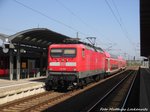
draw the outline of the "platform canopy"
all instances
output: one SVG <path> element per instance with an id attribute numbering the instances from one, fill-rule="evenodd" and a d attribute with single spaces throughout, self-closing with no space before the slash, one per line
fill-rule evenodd
<path id="1" fill-rule="evenodd" d="M 64 40 L 68 38 L 71 38 L 69 37 L 64 35 L 53 31 L 45 28 L 32 28 L 34 29 L 30 29 L 19 32 L 13 35 L 9 36 L 9 41 L 11 41 L 11 43 L 20 44 L 27 46 L 32 46 L 46 48 L 52 43 L 63 43 Z"/>
<path id="2" fill-rule="evenodd" d="M 9 36 L 1 33 L 0 34 L 0 39 L 3 41 Z"/>
<path id="3" fill-rule="evenodd" d="M 141 56 L 149 57 L 150 55 L 150 0 L 140 0 L 140 40 L 141 52 Z"/>

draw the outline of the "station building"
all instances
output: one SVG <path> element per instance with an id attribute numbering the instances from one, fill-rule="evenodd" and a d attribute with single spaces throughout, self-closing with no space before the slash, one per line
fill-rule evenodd
<path id="1" fill-rule="evenodd" d="M 65 39 L 70 38 L 70 37 L 64 35 L 50 30 L 45 28 L 32 28 L 34 29 L 30 29 L 23 31 L 19 32 L 13 35 L 8 36 L 3 34 L 0 34 L 0 38 L 3 42 L 3 44 L 0 48 L 0 78 L 3 77 L 8 77 L 8 79 L 12 80 L 16 80 L 34 77 L 46 76 L 47 72 L 47 63 L 48 47 L 50 44 L 57 43 L 63 43 Z"/>

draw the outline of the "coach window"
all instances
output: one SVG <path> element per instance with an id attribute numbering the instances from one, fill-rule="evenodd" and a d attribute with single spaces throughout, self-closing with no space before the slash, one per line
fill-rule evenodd
<path id="1" fill-rule="evenodd" d="M 85 49 L 82 49 L 82 57 L 85 57 Z"/>

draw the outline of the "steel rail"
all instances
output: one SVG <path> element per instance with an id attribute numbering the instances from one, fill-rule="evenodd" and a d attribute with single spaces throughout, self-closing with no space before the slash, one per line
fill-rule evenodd
<path id="1" fill-rule="evenodd" d="M 100 99 L 89 109 L 88 108 L 87 112 L 93 112 L 93 109 L 101 102 L 113 92 L 125 79 L 131 75 L 133 71 L 129 72 L 131 73 L 128 73 L 126 77 L 124 78 L 118 83 L 108 92 Z"/>
<path id="2" fill-rule="evenodd" d="M 124 111 L 122 110 L 125 106 L 126 104 L 132 89 L 135 82 L 135 80 L 137 76 L 137 71 L 135 71 L 134 74 L 135 75 L 132 82 L 127 94 L 125 99 L 121 108 L 121 111 L 120 112 Z"/>

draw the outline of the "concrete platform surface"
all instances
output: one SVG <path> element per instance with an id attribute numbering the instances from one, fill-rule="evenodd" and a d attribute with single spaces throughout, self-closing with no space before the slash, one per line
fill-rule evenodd
<path id="1" fill-rule="evenodd" d="M 141 68 L 140 71 L 140 108 L 147 108 L 149 112 L 150 110 L 150 69 L 148 68 Z"/>
<path id="2" fill-rule="evenodd" d="M 46 76 L 42 77 L 36 78 L 25 79 L 21 79 L 17 81 L 18 80 L 13 80 L 11 81 L 6 78 L 1 78 L 0 76 L 0 89 L 4 87 L 8 88 L 6 87 L 16 86 L 14 85 L 18 86 L 16 85 L 21 85 L 27 83 L 31 83 L 35 82 L 33 83 L 37 82 L 41 83 L 39 82 L 43 83 L 45 81 L 46 77 Z"/>
<path id="3" fill-rule="evenodd" d="M 10 101 L 12 101 L 16 99 L 22 98 L 27 96 L 40 93 L 45 91 L 45 87 L 44 89 L 45 83 L 44 84 L 45 80 L 46 77 L 38 77 L 40 78 L 25 79 L 17 81 L 14 80 L 12 81 L 5 79 L 0 79 L 0 104 L 6 103 Z"/>

